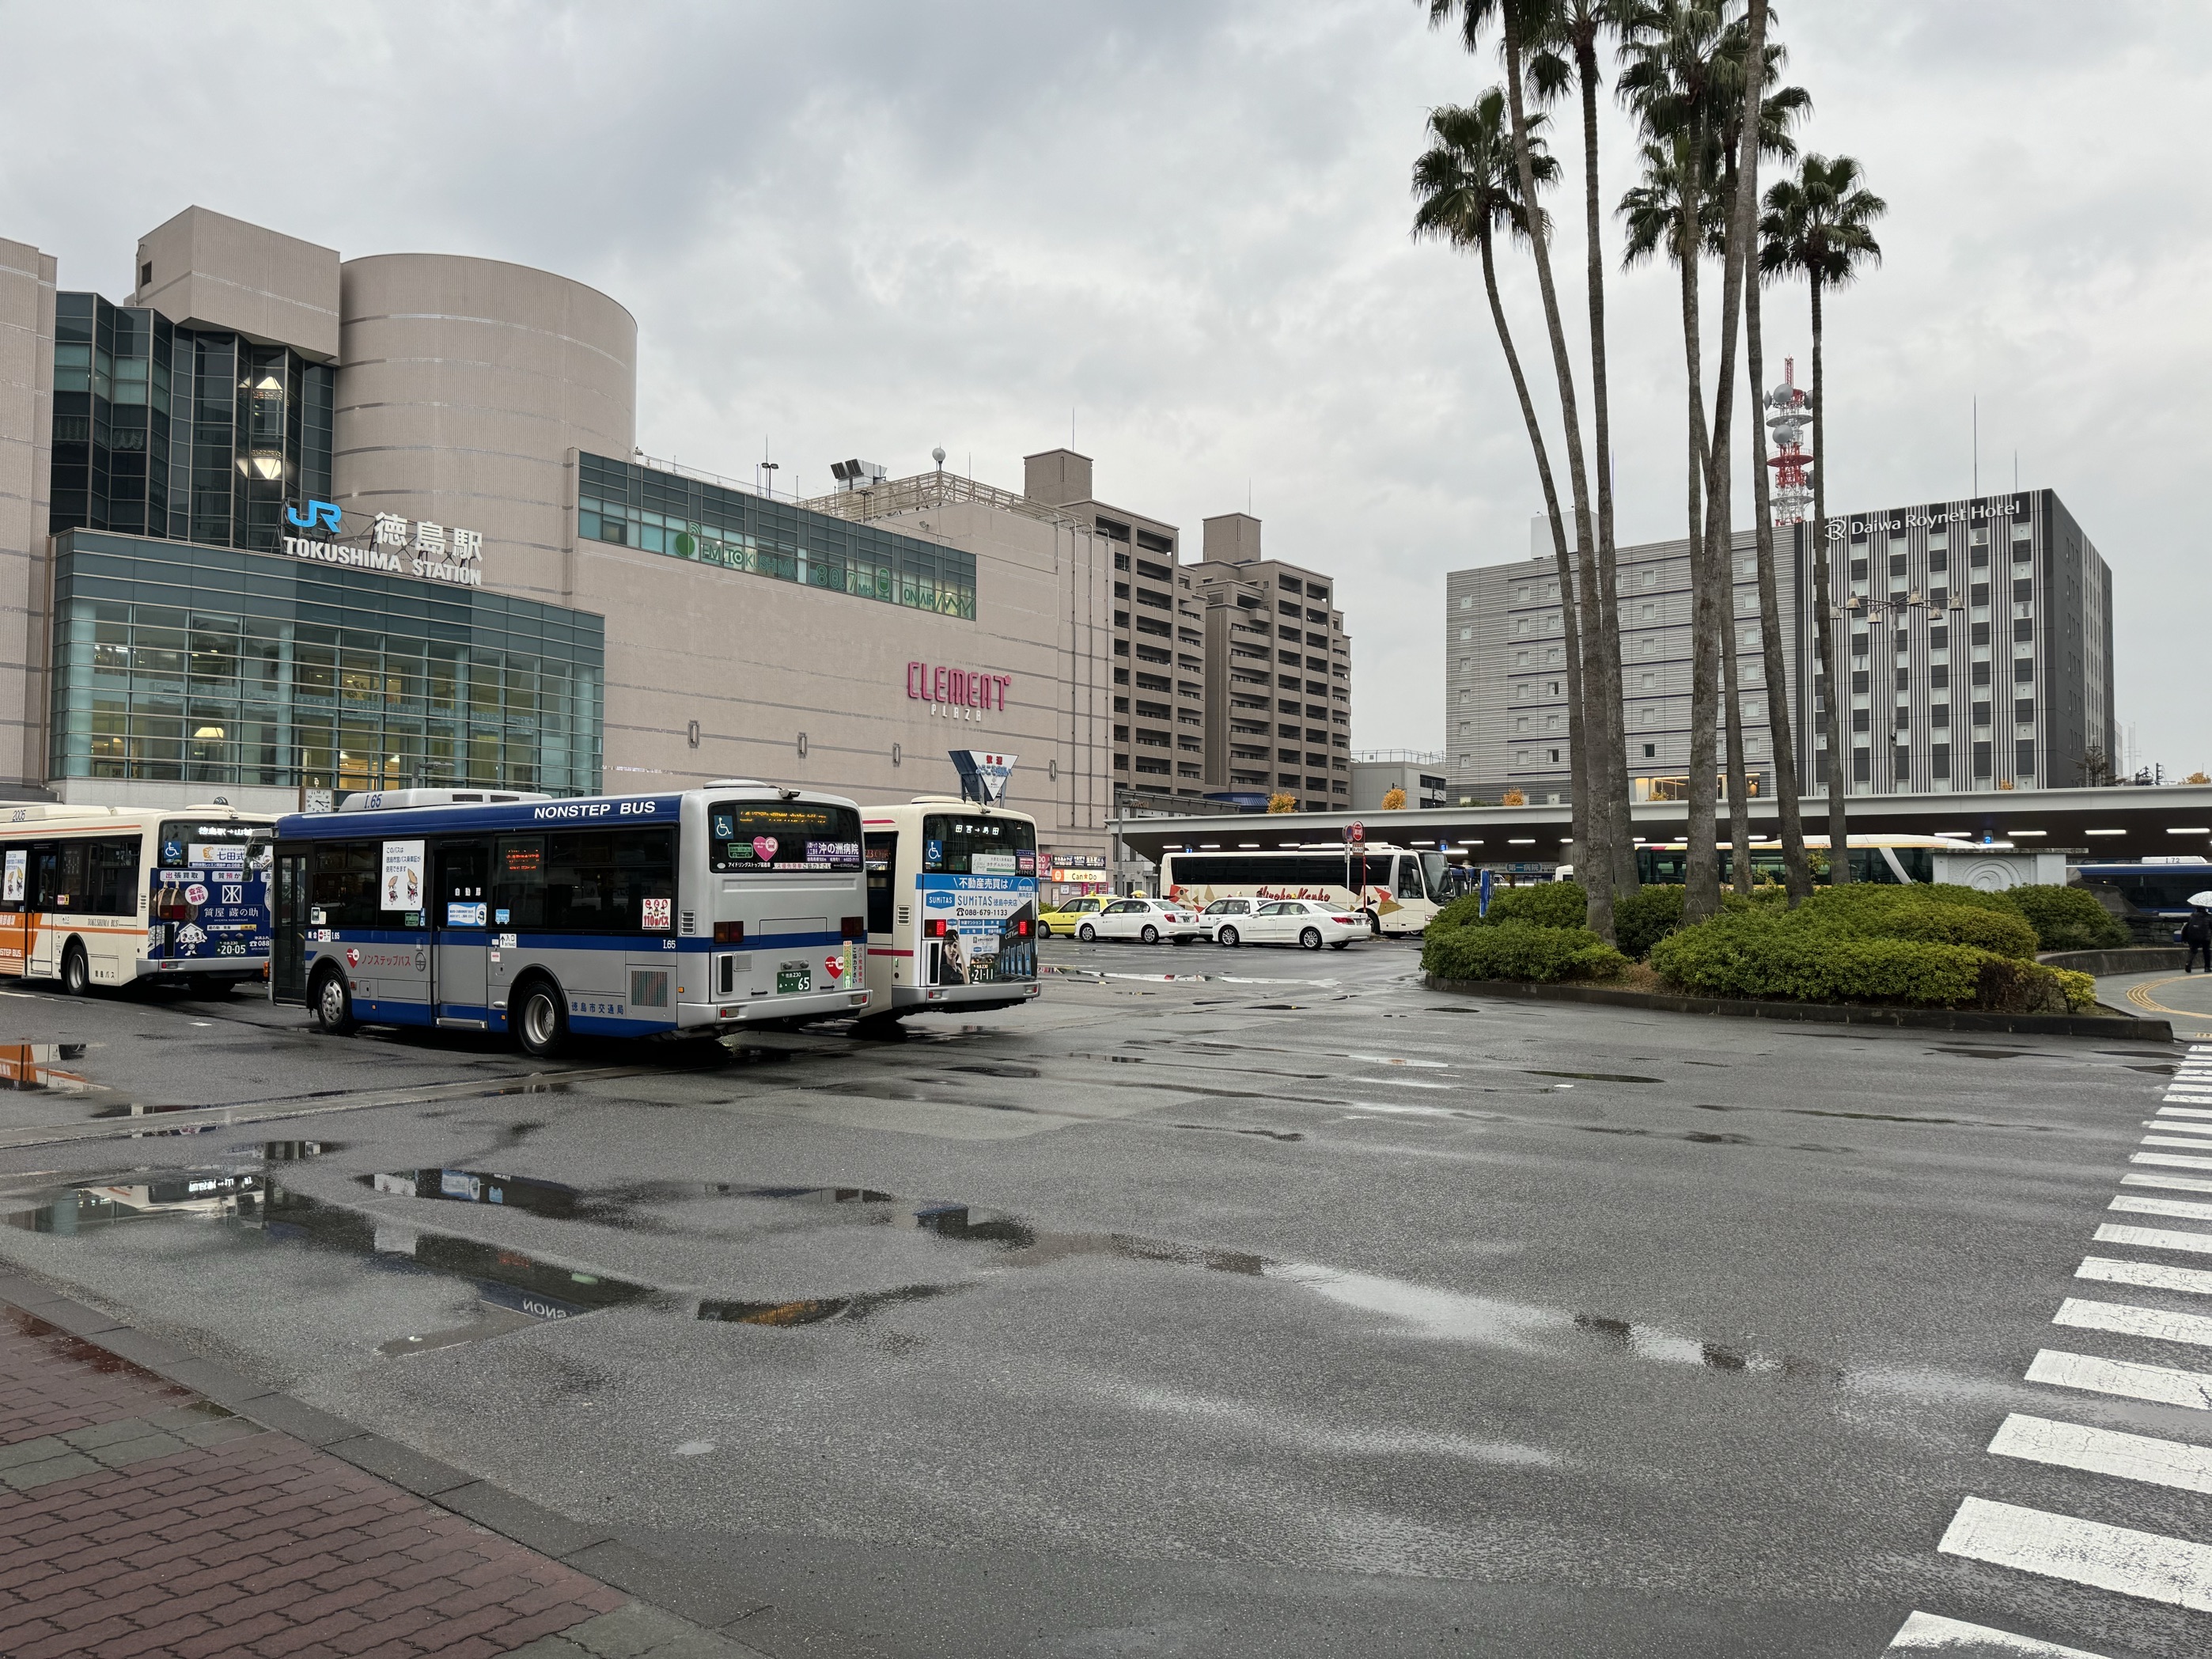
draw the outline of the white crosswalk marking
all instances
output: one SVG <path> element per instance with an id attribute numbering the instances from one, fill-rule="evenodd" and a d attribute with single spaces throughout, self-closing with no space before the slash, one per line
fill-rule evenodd
<path id="1" fill-rule="evenodd" d="M 1969 1654 L 2021 1659 L 2103 1659 L 2101 1656 L 1916 1610 L 1899 1630 L 1886 1653 L 1905 1654 L 1934 1652 L 1960 1656 Z"/>
<path id="2" fill-rule="evenodd" d="M 2173 1133 L 2201 1135 L 2212 1135 L 2212 1123 L 2188 1121 L 2179 1121 L 2162 1113 L 2151 1120 L 2142 1121 L 2142 1127 Z"/>
<path id="3" fill-rule="evenodd" d="M 2094 1235 L 2096 1241 L 2212 1254 L 2212 1234 L 2106 1224 L 2100 1225 Z"/>
<path id="4" fill-rule="evenodd" d="M 2139 1197 L 2123 1194 L 2110 1201 L 2108 1208 L 2114 1211 L 2161 1215 L 2212 1221 L 2212 1204 L 2203 1202 Z"/>
<path id="5" fill-rule="evenodd" d="M 2203 1493 L 2212 1493 L 2212 1449 L 2154 1437 L 2014 1413 L 2007 1418 L 1987 1449 L 1992 1454 L 2054 1464 L 2141 1482 L 2161 1485 Z"/>
<path id="6" fill-rule="evenodd" d="M 2142 1138 L 2139 1145 L 2178 1147 L 2204 1147 L 2212 1144 L 2205 1140 L 2190 1139 L 2172 1135 L 2153 1135 Z"/>
<path id="7" fill-rule="evenodd" d="M 2045 1349 L 2038 1353 L 2026 1374 L 2026 1381 L 2108 1395 L 2203 1409 L 2212 1408 L 2212 1375 Z"/>
<path id="8" fill-rule="evenodd" d="M 2122 1184 L 2148 1186 L 2176 1190 L 2212 1192 L 2212 1180 L 2185 1176 L 2130 1173 L 2122 1176 Z"/>
<path id="9" fill-rule="evenodd" d="M 2212 1272 L 2159 1264 L 2091 1256 L 2084 1259 L 2075 1276 L 2091 1279 L 2200 1294 L 2212 1294 Z"/>
<path id="10" fill-rule="evenodd" d="M 2159 1153 L 2138 1153 L 2130 1155 L 2130 1162 L 2160 1166 L 2212 1170 L 2212 1158 Z"/>
<path id="11" fill-rule="evenodd" d="M 1968 1496 L 1938 1546 L 1939 1551 L 2196 1610 L 2212 1610 L 2212 1547 Z"/>
<path id="12" fill-rule="evenodd" d="M 2106 1331 L 2161 1340 L 2212 1346 L 2212 1317 L 2137 1306 L 2067 1297 L 2053 1318 L 2053 1323 L 2081 1328 Z"/>
<path id="13" fill-rule="evenodd" d="M 2173 1106 L 2161 1106 L 2157 1115 L 2163 1118 L 2212 1119 L 2212 1109 Z"/>

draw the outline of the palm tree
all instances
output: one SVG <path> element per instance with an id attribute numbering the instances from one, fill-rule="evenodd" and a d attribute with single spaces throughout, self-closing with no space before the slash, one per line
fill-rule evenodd
<path id="1" fill-rule="evenodd" d="M 1815 627 L 1822 696 L 1828 722 L 1827 803 L 1831 880 L 1838 884 L 1850 880 L 1846 811 L 1845 734 L 1834 659 L 1832 602 L 1825 490 L 1828 459 L 1824 441 L 1823 296 L 1826 290 L 1847 285 L 1881 255 L 1871 228 L 1887 204 L 1863 187 L 1862 168 L 1851 157 L 1802 156 L 1796 177 L 1780 179 L 1768 191 L 1759 226 L 1761 270 L 1774 275 L 1801 271 L 1808 281 L 1813 359 L 1811 394 L 1814 506 L 1812 525 Z"/>
<path id="2" fill-rule="evenodd" d="M 1567 647 L 1571 659 L 1593 630 L 1565 617 L 1594 615 L 1602 600 L 1595 578 L 1594 523 L 1573 367 L 1568 349 L 1550 257 L 1548 227 L 1542 213 L 1531 211 L 1523 222 L 1535 264 L 1559 399 L 1579 558 L 1583 571 L 1581 592 L 1563 578 L 1561 595 L 1563 628 L 1572 628 Z M 1505 95 L 1521 200 L 1533 205 L 1537 197 L 1528 94 L 1528 53 L 1553 33 L 1558 0 L 1416 0 L 1427 4 L 1432 27 L 1458 18 L 1467 49 L 1479 51 L 1492 21 L 1498 22 L 1505 64 Z M 1619 723 L 1578 706 L 1571 712 L 1571 742 L 1574 744 L 1576 838 L 1581 843 L 1579 866 L 1589 896 L 1588 925 L 1604 939 L 1613 939 L 1613 827 L 1609 806 L 1589 785 L 1592 774 L 1587 738 L 1595 724 L 1602 732 Z M 1617 654 L 1608 672 L 1602 652 L 1593 652 L 1599 687 L 1619 679 Z M 1588 690 L 1591 663 L 1584 662 L 1579 681 Z M 1581 737 L 1573 731 L 1577 714 Z"/>
<path id="3" fill-rule="evenodd" d="M 1540 105 L 1562 94 L 1571 81 L 1579 90 L 1583 141 L 1586 276 L 1589 322 L 1597 555 L 1595 575 L 1596 650 L 1607 682 L 1593 692 L 1602 702 L 1604 742 L 1590 773 L 1590 787 L 1609 808 L 1616 892 L 1633 893 L 1640 884 L 1633 842 L 1616 579 L 1616 548 L 1613 492 L 1598 132 L 1598 41 L 1601 33 L 1616 33 L 1637 0 L 1562 0 L 1547 7 L 1534 31 L 1529 64 L 1530 88 Z"/>
<path id="4" fill-rule="evenodd" d="M 1501 299 L 1496 276 L 1495 244 L 1498 231 L 1528 240 L 1531 217 L 1522 194 L 1505 92 L 1493 87 L 1471 105 L 1432 110 L 1428 125 L 1433 144 L 1414 163 L 1413 190 L 1418 204 L 1413 228 L 1415 239 L 1434 237 L 1479 252 L 1489 307 L 1526 425 L 1549 521 L 1560 584 L 1568 702 L 1572 809 L 1577 821 L 1570 829 L 1578 842 L 1585 836 L 1590 756 L 1587 750 L 1581 626 L 1575 599 L 1575 574 L 1548 449 Z M 1559 172 L 1541 135 L 1548 119 L 1540 113 L 1528 117 L 1528 143 L 1531 173 L 1540 185 L 1553 182 Z"/>
<path id="5" fill-rule="evenodd" d="M 1723 592 L 1706 521 L 1705 481 L 1711 465 L 1704 406 L 1698 267 L 1708 240 L 1720 75 L 1717 67 L 1725 27 L 1720 0 L 1649 0 L 1622 18 L 1623 64 L 1617 90 L 1637 116 L 1644 134 L 1644 184 L 1624 199 L 1621 210 L 1630 226 L 1627 257 L 1632 262 L 1658 245 L 1640 240 L 1639 227 L 1671 231 L 1671 253 L 1680 270 L 1688 416 L 1687 535 L 1692 600 L 1691 745 L 1684 920 L 1699 921 L 1719 909 L 1716 811 L 1717 724 L 1719 714 Z"/>

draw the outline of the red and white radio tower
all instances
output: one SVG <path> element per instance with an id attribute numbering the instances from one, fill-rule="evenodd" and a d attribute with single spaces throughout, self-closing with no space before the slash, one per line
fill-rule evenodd
<path id="1" fill-rule="evenodd" d="M 1810 420 L 1811 411 L 1807 394 L 1794 384 L 1794 358 L 1785 358 L 1785 380 L 1766 394 L 1764 401 L 1772 412 L 1767 422 L 1773 434 L 1777 452 L 1766 463 L 1777 471 L 1771 501 L 1774 524 L 1778 527 L 1804 521 L 1814 495 L 1807 475 L 1814 459 L 1800 447 L 1802 431 Z"/>

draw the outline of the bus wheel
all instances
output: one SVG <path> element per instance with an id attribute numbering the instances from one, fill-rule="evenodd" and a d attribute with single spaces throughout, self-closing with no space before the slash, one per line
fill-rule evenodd
<path id="1" fill-rule="evenodd" d="M 1308 927 L 1302 932 L 1299 937 L 1300 946 L 1308 951 L 1317 951 L 1322 948 L 1322 939 L 1318 928 Z"/>
<path id="2" fill-rule="evenodd" d="M 81 942 L 74 939 L 66 945 L 62 966 L 61 982 L 64 994 L 76 997 L 86 996 L 91 987 L 87 954 Z"/>
<path id="3" fill-rule="evenodd" d="M 314 1021 L 319 1030 L 327 1035 L 340 1036 L 349 1034 L 356 1025 L 350 1009 L 350 994 L 343 975 L 333 968 L 325 968 L 317 978 L 312 1002 Z"/>
<path id="4" fill-rule="evenodd" d="M 556 1056 L 566 1045 L 568 1031 L 562 999 L 545 980 L 532 980 L 519 995 L 509 1017 L 520 1047 L 532 1058 L 543 1059 Z"/>
<path id="5" fill-rule="evenodd" d="M 1382 932 L 1378 914 L 1371 910 L 1363 912 L 1369 926 L 1371 937 L 1377 938 L 1381 937 Z"/>

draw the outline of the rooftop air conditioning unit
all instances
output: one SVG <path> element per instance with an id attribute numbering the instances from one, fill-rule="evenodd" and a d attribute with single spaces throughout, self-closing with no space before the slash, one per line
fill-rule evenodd
<path id="1" fill-rule="evenodd" d="M 883 482 L 887 476 L 886 469 L 879 464 L 855 459 L 832 462 L 831 471 L 841 489 L 847 491 L 870 488 Z"/>

